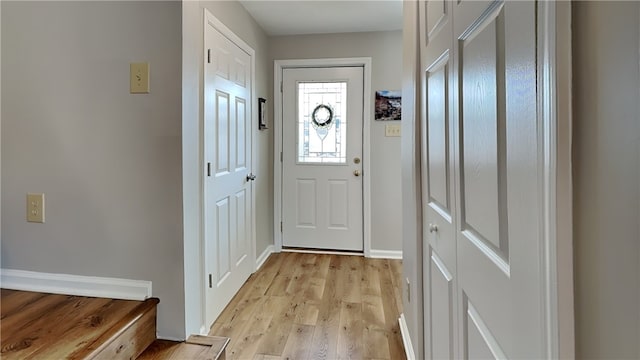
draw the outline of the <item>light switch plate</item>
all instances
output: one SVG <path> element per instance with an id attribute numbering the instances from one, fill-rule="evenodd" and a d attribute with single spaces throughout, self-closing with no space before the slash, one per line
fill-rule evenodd
<path id="1" fill-rule="evenodd" d="M 385 125 L 385 136 L 388 137 L 400 137 L 401 135 L 401 125 L 397 124 L 389 124 Z"/>
<path id="2" fill-rule="evenodd" d="M 130 63 L 130 93 L 134 94 L 139 93 L 149 93 L 149 63 Z"/>
<path id="3" fill-rule="evenodd" d="M 45 223 L 44 202 L 44 194 L 40 193 L 27 193 L 27 204 L 26 208 L 27 212 L 27 221 L 37 223 Z"/>

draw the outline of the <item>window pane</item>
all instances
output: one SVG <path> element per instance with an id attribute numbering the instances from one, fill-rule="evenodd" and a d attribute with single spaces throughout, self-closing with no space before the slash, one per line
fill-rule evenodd
<path id="1" fill-rule="evenodd" d="M 347 129 L 346 110 L 346 96 L 347 82 L 300 82 L 298 86 L 298 118 L 297 122 L 298 130 L 297 146 L 298 150 L 298 163 L 333 163 L 346 164 L 346 133 Z"/>

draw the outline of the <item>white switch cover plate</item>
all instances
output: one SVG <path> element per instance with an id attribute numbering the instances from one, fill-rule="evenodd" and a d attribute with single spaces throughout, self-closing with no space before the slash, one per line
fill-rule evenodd
<path id="1" fill-rule="evenodd" d="M 40 193 L 27 193 L 27 208 L 26 206 L 27 213 L 27 221 L 37 223 L 45 223 L 44 204 L 44 194 Z"/>
<path id="2" fill-rule="evenodd" d="M 385 136 L 388 137 L 400 137 L 401 135 L 401 125 L 397 124 L 387 124 L 389 125 L 385 125 Z"/>

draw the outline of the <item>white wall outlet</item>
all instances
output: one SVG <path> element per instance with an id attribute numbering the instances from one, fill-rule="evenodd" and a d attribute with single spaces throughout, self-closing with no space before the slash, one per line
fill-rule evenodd
<path id="1" fill-rule="evenodd" d="M 27 193 L 27 204 L 26 208 L 27 212 L 27 222 L 44 223 L 45 221 L 45 214 L 44 212 L 45 208 L 44 203 L 45 199 L 44 194 L 40 193 Z"/>
<path id="2" fill-rule="evenodd" d="M 401 125 L 397 124 L 389 124 L 385 125 L 385 136 L 388 137 L 400 137 L 401 135 Z"/>
<path id="3" fill-rule="evenodd" d="M 139 93 L 149 93 L 149 63 L 130 63 L 130 93 L 134 94 Z"/>

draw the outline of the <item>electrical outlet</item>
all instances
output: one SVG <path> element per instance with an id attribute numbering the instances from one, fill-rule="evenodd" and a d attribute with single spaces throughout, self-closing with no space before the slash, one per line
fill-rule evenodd
<path id="1" fill-rule="evenodd" d="M 411 294 L 410 281 L 408 277 L 406 279 L 406 290 L 407 302 L 410 302 L 411 300 Z"/>
<path id="2" fill-rule="evenodd" d="M 401 126 L 398 124 L 387 124 L 389 125 L 385 125 L 385 136 L 388 137 L 400 137 L 401 135 Z"/>
<path id="3" fill-rule="evenodd" d="M 26 206 L 27 213 L 27 221 L 37 223 L 45 223 L 44 204 L 44 194 L 32 193 L 27 193 L 27 208 Z"/>
<path id="4" fill-rule="evenodd" d="M 149 93 L 149 63 L 130 63 L 130 93 L 134 94 L 139 93 Z"/>

